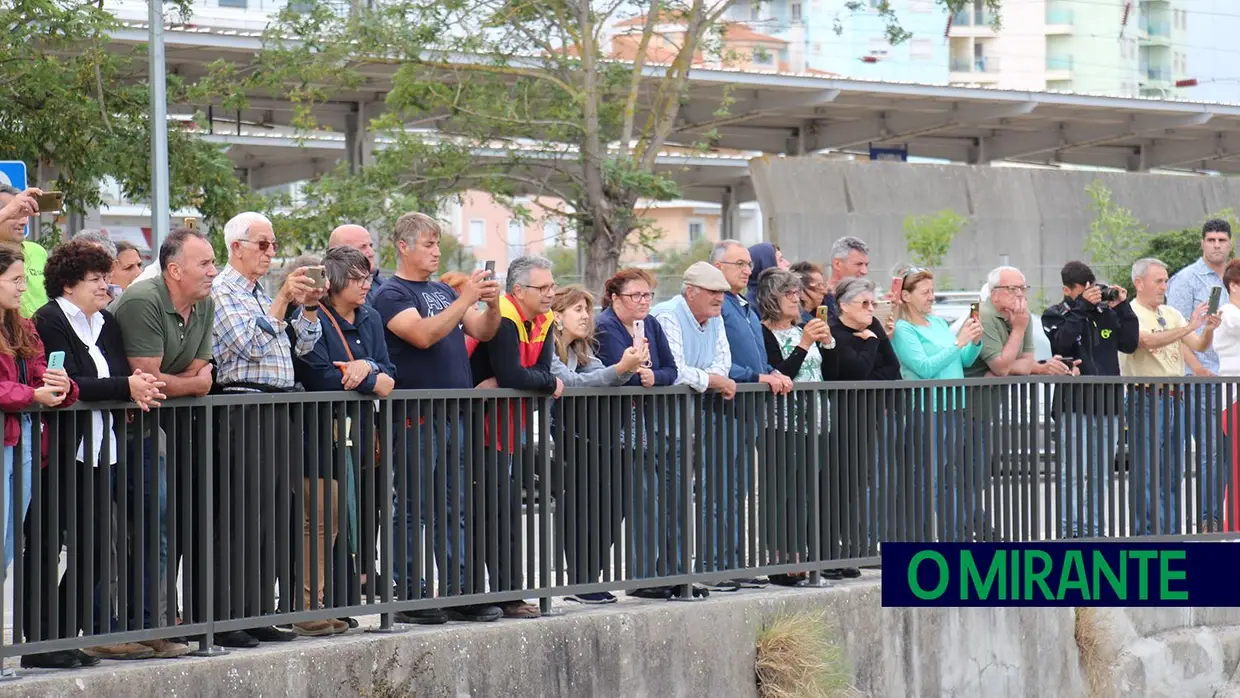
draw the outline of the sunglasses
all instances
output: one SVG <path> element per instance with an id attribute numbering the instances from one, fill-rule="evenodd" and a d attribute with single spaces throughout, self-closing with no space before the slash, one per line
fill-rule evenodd
<path id="1" fill-rule="evenodd" d="M 277 244 L 274 240 L 258 240 L 258 241 L 246 239 L 242 239 L 238 242 L 244 242 L 256 245 L 258 249 L 261 253 L 265 253 L 269 250 L 273 251 L 279 248 Z"/>

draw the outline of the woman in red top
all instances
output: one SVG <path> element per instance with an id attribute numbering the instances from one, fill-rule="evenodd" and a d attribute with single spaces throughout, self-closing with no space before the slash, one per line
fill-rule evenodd
<path id="1" fill-rule="evenodd" d="M 0 247 L 0 408 L 4 413 L 3 488 L 3 510 L 6 519 L 0 524 L 4 531 L 4 570 L 12 562 L 14 554 L 14 528 L 22 522 L 30 502 L 33 472 L 31 414 L 23 411 L 38 405 L 53 407 L 70 405 L 77 400 L 77 387 L 62 370 L 48 371 L 42 343 L 32 323 L 19 315 L 20 301 L 26 289 L 25 271 L 21 251 L 12 246 L 4 245 Z M 15 492 L 20 492 L 21 504 L 19 510 L 14 511 Z M 19 441 L 21 448 L 20 464 L 17 456 Z"/>

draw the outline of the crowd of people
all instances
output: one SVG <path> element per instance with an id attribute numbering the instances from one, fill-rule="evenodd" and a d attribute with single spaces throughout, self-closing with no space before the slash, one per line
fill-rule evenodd
<path id="1" fill-rule="evenodd" d="M 1121 286 L 1099 284 L 1089 265 L 1071 261 L 1062 270 L 1064 297 L 1041 317 L 1055 357 L 1036 361 L 1026 278 L 1017 268 L 1000 267 L 990 272 L 976 311 L 955 328 L 934 314 L 936 273 L 911 266 L 900 271 L 889 293 L 869 279 L 869 247 L 854 236 L 835 241 L 827 268 L 810 262 L 789 263 L 776 246 L 724 240 L 684 272 L 680 292 L 655 305 L 655 278 L 640 268 L 623 268 L 607 281 L 598 299 L 582 286 L 557 287 L 549 260 L 529 255 L 510 261 L 503 286 L 486 269 L 437 277 L 443 231 L 432 216 L 408 212 L 393 226 L 396 274 L 380 277 L 371 232 L 352 224 L 335 229 L 323 256 L 298 258 L 270 296 L 261 282 L 280 252 L 276 232 L 267 217 L 243 212 L 223 226 L 228 258 L 220 268 L 210 241 L 193 228 L 175 228 L 144 271 L 137 250 L 89 230 L 48 251 L 23 236 L 39 192 L 0 187 L 0 232 L 12 242 L 0 247 L 0 394 L 5 415 L 4 511 L 30 508 L 31 480 L 57 472 L 34 445 L 31 408 L 126 402 L 149 411 L 168 398 L 342 390 L 385 399 L 395 390 L 517 389 L 559 398 L 566 387 L 680 386 L 731 401 L 739 384 L 762 384 L 775 396 L 788 396 L 798 384 L 828 381 L 953 381 L 981 376 L 1066 375 L 1153 377 L 1240 374 L 1240 262 L 1230 262 L 1231 230 L 1222 220 L 1205 224 L 1202 259 L 1171 277 L 1164 263 L 1146 258 L 1132 265 L 1133 300 Z M 1208 448 L 1221 438 L 1220 399 L 1164 429 L 1179 390 L 1152 384 L 1102 400 L 1058 399 L 1053 407 L 1059 454 L 1084 454 L 1083 467 L 1059 469 L 1059 513 L 1064 536 L 1099 536 L 1123 410 L 1140 399 L 1159 427 L 1135 433 L 1170 465 L 1183 428 Z M 915 474 L 940 538 L 960 540 L 989 520 L 982 501 L 994 404 L 952 390 L 920 392 L 910 433 L 929 459 Z M 424 584 L 414 544 L 423 525 L 435 527 L 437 565 L 465 577 L 465 418 L 449 412 L 423 430 L 411 422 L 395 426 L 408 454 L 405 501 L 428 497 L 414 483 L 429 468 L 461 519 L 425 521 L 415 510 L 443 512 L 442 502 L 407 508 L 395 527 L 406 563 L 391 581 L 410 598 L 421 598 Z M 355 508 L 356 487 L 298 461 L 298 453 L 276 453 L 288 470 L 303 475 L 305 521 L 294 522 L 306 551 L 299 578 L 305 610 L 323 604 L 324 560 L 345 535 L 329 512 Z M 168 496 L 161 434 L 147 429 L 120 440 L 106 410 L 78 410 L 74 467 L 101 492 L 115 491 L 107 466 L 136 453 L 145 487 L 156 493 L 162 523 Z M 730 570 L 744 555 L 740 517 L 754 484 L 749 469 L 735 466 L 696 532 L 713 540 L 709 570 Z M 184 637 L 23 656 L 23 666 L 74 667 L 112 659 L 182 656 L 190 651 Z M 878 425 L 853 453 L 859 463 L 878 463 L 874 444 L 901 429 L 880 401 L 872 414 L 853 414 L 817 396 L 818 433 Z M 397 621 L 422 624 L 539 617 L 539 606 L 518 600 L 496 604 L 426 608 L 396 614 Z M 344 617 L 218 633 L 216 642 L 231 648 L 341 633 L 357 623 Z M 25 590 L 65 588 L 58 557 L 33 548 L 15 550 L 12 526 L 5 526 L 5 565 L 24 554 Z M 723 463 L 748 462 L 737 455 L 755 450 L 756 429 L 723 410 L 703 410 L 693 431 L 706 434 L 731 419 Z M 152 628 L 164 617 L 163 576 L 176 570 L 160 525 L 158 579 L 148 579 L 131 627 Z M 20 600 L 28 640 L 73 636 L 81 629 L 54 622 L 54 599 Z M 59 552 L 65 513 L 77 505 L 65 489 L 42 487 L 43 534 Z M 642 489 L 672 494 L 685 488 L 675 454 L 701 446 L 675 429 L 669 433 L 672 457 Z M 240 434 L 262 418 L 255 405 L 228 411 L 215 441 L 235 444 L 231 457 L 244 463 Z M 654 536 L 672 575 L 681 573 L 684 519 L 679 515 Z M 696 594 L 803 582 L 805 572 L 763 578 L 739 577 L 694 589 Z M 1180 473 L 1164 466 L 1158 503 L 1146 496 L 1148 531 L 1178 494 Z M 1206 485 L 1203 530 L 1218 530 L 1223 518 L 1223 474 Z M 871 517 L 872 482 L 854 478 L 847 485 L 848 516 Z M 522 590 L 522 561 L 514 554 L 511 563 L 488 570 L 493 590 Z M 566 547 L 571 583 L 594 583 L 603 570 L 575 554 L 571 529 Z M 510 460 L 522 437 L 512 428 L 488 436 L 488 445 Z M 69 555 L 70 565 L 94 565 L 93 578 L 105 585 L 110 573 L 97 555 Z M 512 485 L 499 509 L 520 517 L 521 487 Z M 241 617 L 266 610 L 232 607 L 223 583 L 214 604 Z M 877 537 L 869 534 L 848 552 L 858 558 L 877 551 Z M 636 588 L 635 596 L 670 599 L 676 586 Z M 571 597 L 587 605 L 615 602 L 614 595 L 601 591 Z M 1215 286 L 1223 287 L 1222 312 L 1209 314 L 1205 303 Z M 619 427 L 620 441 L 637 439 L 636 417 Z M 780 506 L 805 506 L 807 492 L 794 490 Z M 620 529 L 600 533 L 604 547 L 620 541 Z M 284 440 L 290 425 L 262 423 Z M 857 569 L 828 570 L 827 577 L 857 576 Z M 114 622 L 83 613 L 79 625 Z M 1157 530 L 1175 532 L 1179 524 L 1158 519 Z M 786 424 L 796 417 L 788 402 L 779 413 Z M 780 554 L 791 563 L 807 552 L 790 549 Z M 47 366 L 53 353 L 64 353 L 60 369 Z M 275 479 L 267 485 L 291 492 L 292 483 Z M 1083 495 L 1091 521 L 1076 515 Z M 936 479 L 959 468 L 949 487 Z M 959 464 L 962 451 L 978 462 Z"/>

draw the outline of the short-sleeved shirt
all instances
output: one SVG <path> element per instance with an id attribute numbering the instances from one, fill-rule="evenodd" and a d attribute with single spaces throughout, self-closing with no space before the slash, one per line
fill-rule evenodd
<path id="1" fill-rule="evenodd" d="M 27 287 L 21 299 L 19 311 L 21 316 L 25 318 L 31 318 L 38 309 L 47 304 L 48 300 L 45 285 L 45 268 L 48 257 L 47 251 L 37 243 L 25 240 L 22 244 L 22 250 L 24 261 L 24 271 Z"/>
<path id="2" fill-rule="evenodd" d="M 167 374 L 176 374 L 185 371 L 194 359 L 208 360 L 212 359 L 214 304 L 210 296 L 198 302 L 192 308 L 187 322 L 174 306 L 164 279 L 160 277 L 133 283 L 109 308 L 119 323 L 123 333 L 126 356 L 130 358 L 151 357 L 162 357 L 160 371 Z"/>
<path id="3" fill-rule="evenodd" d="M 989 362 L 1001 356 L 1013 330 L 1007 320 L 987 298 L 979 307 L 980 322 L 983 331 L 982 344 L 978 358 L 965 371 L 965 378 L 983 377 L 989 370 Z M 1029 325 L 1025 329 L 1020 353 L 1033 355 L 1034 347 L 1031 332 L 1041 325 L 1035 324 L 1031 316 Z"/>
<path id="4" fill-rule="evenodd" d="M 1185 364 L 1181 351 L 1181 342 L 1177 342 L 1155 349 L 1138 348 L 1132 355 L 1120 354 L 1120 359 L 1121 375 L 1137 377 L 1179 377 L 1184 375 Z M 1131 306 L 1139 321 L 1140 331 L 1157 334 L 1186 326 L 1187 322 L 1177 309 L 1165 304 L 1153 310 L 1137 302 L 1132 302 Z"/>
<path id="5" fill-rule="evenodd" d="M 431 317 L 444 311 L 458 299 L 457 293 L 448 285 L 437 281 L 418 282 L 392 276 L 385 281 L 375 303 L 384 327 L 390 359 L 396 369 L 396 388 L 401 389 L 470 389 L 474 387 L 463 327 L 459 324 L 442 339 L 427 349 L 419 349 L 391 332 L 387 325 L 400 313 L 411 308 L 424 318 Z"/>

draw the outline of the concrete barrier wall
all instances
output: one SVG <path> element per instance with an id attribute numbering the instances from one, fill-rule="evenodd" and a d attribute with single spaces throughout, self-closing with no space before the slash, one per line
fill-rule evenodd
<path id="1" fill-rule="evenodd" d="M 1058 295 L 1058 271 L 1065 262 L 1083 258 L 1083 244 L 1092 219 L 1085 187 L 1099 178 L 1111 189 L 1115 202 L 1129 209 L 1154 233 L 1197 225 L 1208 215 L 1226 208 L 1240 208 L 1240 179 L 1232 178 L 1046 170 L 1018 168 L 873 162 L 858 163 L 809 157 L 763 157 L 751 161 L 751 172 L 769 236 L 792 259 L 828 260 L 831 242 L 844 235 L 856 235 L 872 245 L 871 278 L 884 280 L 894 265 L 908 261 L 903 226 L 906 215 L 934 213 L 949 207 L 973 221 L 956 239 L 943 267 L 954 283 L 965 288 L 979 288 L 987 272 L 1006 254 L 1012 264 L 1025 270 L 1031 284 Z"/>

